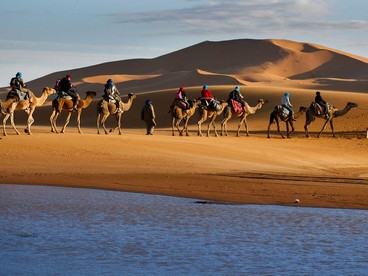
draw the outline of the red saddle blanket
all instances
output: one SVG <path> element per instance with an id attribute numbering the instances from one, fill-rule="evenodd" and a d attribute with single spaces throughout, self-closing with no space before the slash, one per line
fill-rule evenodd
<path id="1" fill-rule="evenodd" d="M 241 103 L 240 103 L 236 101 L 231 99 L 232 106 L 235 113 L 240 113 L 244 111 L 243 107 L 242 107 Z"/>

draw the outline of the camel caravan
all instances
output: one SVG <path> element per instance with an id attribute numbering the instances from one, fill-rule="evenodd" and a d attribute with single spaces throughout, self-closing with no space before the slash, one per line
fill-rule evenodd
<path id="1" fill-rule="evenodd" d="M 93 91 L 87 91 L 84 100 L 80 97 L 76 89 L 71 83 L 71 76 L 69 75 L 57 81 L 54 88 L 44 87 L 39 98 L 27 88 L 21 77 L 23 76 L 19 71 L 10 83 L 11 89 L 4 101 L 0 101 L 0 110 L 3 117 L 3 135 L 7 137 L 6 124 L 10 117 L 10 123 L 16 134 L 20 134 L 15 125 L 14 114 L 16 110 L 23 110 L 28 114 L 27 121 L 27 127 L 23 130 L 31 136 L 31 127 L 34 122 L 33 115 L 37 107 L 42 106 L 51 95 L 56 94 L 56 98 L 52 100 L 52 109 L 50 117 L 51 133 L 64 133 L 74 111 L 77 115 L 76 121 L 78 132 L 82 135 L 81 124 L 81 117 L 82 111 L 90 106 L 97 93 Z M 221 127 L 221 136 L 228 136 L 227 122 L 232 118 L 239 118 L 236 136 L 240 136 L 240 129 L 244 124 L 246 136 L 249 136 L 247 117 L 253 115 L 269 101 L 260 98 L 255 106 L 251 106 L 244 100 L 244 96 L 240 92 L 240 87 L 236 86 L 230 93 L 227 100 L 217 100 L 209 90 L 208 85 L 203 85 L 200 98 L 188 100 L 183 87 L 179 88 L 169 109 L 169 113 L 171 117 L 172 137 L 177 131 L 180 136 L 189 136 L 188 125 L 191 118 L 198 112 L 197 135 L 202 136 L 202 124 L 208 121 L 206 134 L 210 137 L 210 131 L 213 126 L 214 134 L 218 138 L 215 120 L 222 114 Z M 281 99 L 281 105 L 276 105 L 271 112 L 267 130 L 267 138 L 270 138 L 271 125 L 276 123 L 277 131 L 282 138 L 290 138 L 295 129 L 293 123 L 296 119 L 305 114 L 306 118 L 304 128 L 306 137 L 309 137 L 308 127 L 317 117 L 326 121 L 317 136 L 321 136 L 329 122 L 334 137 L 333 119 L 345 115 L 350 109 L 359 106 L 355 103 L 348 102 L 344 108 L 340 110 L 324 101 L 317 90 L 315 100 L 308 108 L 303 106 L 299 107 L 298 111 L 294 113 L 290 99 L 290 93 L 286 92 Z M 104 133 L 108 134 L 117 130 L 121 136 L 121 121 L 123 113 L 129 111 L 136 97 L 134 93 L 129 93 L 127 102 L 123 102 L 113 79 L 108 79 L 104 87 L 104 96 L 96 103 L 96 121 L 97 133 L 100 134 L 100 126 L 102 126 Z M 67 117 L 60 132 L 57 127 L 57 120 L 62 111 L 67 112 Z M 111 114 L 116 120 L 116 126 L 108 131 L 105 125 L 106 120 Z M 286 136 L 280 131 L 280 121 L 285 122 Z"/>

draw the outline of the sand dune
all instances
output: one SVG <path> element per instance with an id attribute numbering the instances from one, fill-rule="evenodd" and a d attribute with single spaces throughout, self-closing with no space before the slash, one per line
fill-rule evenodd
<path id="1" fill-rule="evenodd" d="M 8 135 L 0 140 L 2 154 L 0 183 L 15 183 L 76 186 L 182 196 L 224 202 L 295 205 L 294 198 L 300 198 L 299 206 L 343 207 L 368 209 L 368 166 L 366 133 L 368 125 L 368 96 L 366 92 L 368 69 L 367 59 L 318 45 L 282 40 L 236 40 L 219 42 L 205 42 L 153 59 L 136 59 L 113 62 L 51 74 L 30 82 L 29 86 L 39 97 L 43 86 L 54 86 L 55 80 L 70 72 L 83 99 L 87 90 L 96 91 L 98 95 L 88 108 L 84 110 L 81 117 L 82 135 L 77 132 L 74 112 L 65 134 L 50 133 L 49 120 L 53 96 L 41 107 L 37 108 L 34 114 L 33 136 L 24 135 L 16 136 L 11 127 L 7 126 Z M 191 118 L 189 128 L 191 137 L 171 137 L 171 121 L 168 110 L 178 87 L 184 86 L 189 98 L 194 99 L 200 96 L 201 87 L 206 82 L 217 99 L 225 100 L 235 85 L 240 85 L 242 92 L 250 106 L 255 106 L 258 99 L 265 99 L 269 102 L 254 114 L 248 117 L 250 137 L 246 137 L 242 126 L 241 137 L 234 137 L 239 119 L 233 118 L 228 122 L 229 137 L 210 137 L 197 137 L 197 114 Z M 316 89 L 320 90 L 327 101 L 342 110 L 348 102 L 357 102 L 360 107 L 352 109 L 344 116 L 334 120 L 335 131 L 338 138 L 332 138 L 329 125 L 320 139 L 315 138 L 325 121 L 318 119 L 308 127 L 313 138 L 305 138 L 304 129 L 305 116 L 295 122 L 296 131 L 291 139 L 282 139 L 276 131 L 276 126 L 272 124 L 271 139 L 266 139 L 269 116 L 285 91 L 289 91 L 295 111 L 301 106 L 308 107 L 314 99 Z M 138 95 L 130 110 L 122 115 L 123 134 L 96 135 L 96 104 L 103 92 L 103 85 L 108 78 L 114 78 L 126 102 L 129 91 Z M 146 99 L 151 99 L 155 107 L 158 124 L 154 136 L 145 136 L 144 124 L 140 119 L 140 111 Z M 26 125 L 26 113 L 16 110 L 15 123 L 21 131 Z M 58 121 L 59 128 L 64 123 L 66 116 L 64 111 Z M 109 128 L 115 125 L 115 118 L 111 117 L 106 121 Z M 9 88 L 1 89 L 0 95 L 3 100 Z M 221 114 L 215 122 L 219 131 L 222 118 Z M 203 133 L 207 127 L 206 121 L 202 126 Z M 281 124 L 282 132 L 286 127 Z"/>

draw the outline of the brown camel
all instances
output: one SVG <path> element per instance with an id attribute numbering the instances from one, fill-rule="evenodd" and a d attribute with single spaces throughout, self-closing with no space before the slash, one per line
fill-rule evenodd
<path id="1" fill-rule="evenodd" d="M 293 125 L 293 121 L 289 113 L 285 116 L 281 115 L 283 114 L 283 109 L 284 109 L 281 105 L 277 105 L 271 113 L 267 132 L 267 138 L 270 138 L 270 128 L 271 124 L 275 121 L 277 125 L 277 130 L 279 134 L 280 134 L 282 138 L 285 138 L 283 134 L 281 133 L 279 124 L 279 120 L 284 121 L 286 124 L 286 137 L 289 138 L 291 134 L 295 131 L 295 129 Z M 294 118 L 298 118 L 303 114 L 306 112 L 307 108 L 302 106 L 301 106 L 298 111 L 299 112 L 296 112 Z M 289 126 L 291 127 L 291 131 L 289 131 Z"/>
<path id="2" fill-rule="evenodd" d="M 136 94 L 130 93 L 128 95 L 128 101 L 125 103 L 121 101 L 120 104 L 120 108 L 123 112 L 118 112 L 117 107 L 115 103 L 110 103 L 107 101 L 103 99 L 98 102 L 97 107 L 97 113 L 98 111 L 97 120 L 97 133 L 100 134 L 100 129 L 99 127 L 101 123 L 106 135 L 108 133 L 105 126 L 105 122 L 109 115 L 114 115 L 117 121 L 117 126 L 109 131 L 112 132 L 118 129 L 119 133 L 120 136 L 121 134 L 121 116 L 122 114 L 130 109 L 135 98 L 136 98 Z"/>
<path id="3" fill-rule="evenodd" d="M 31 130 L 31 126 L 34 122 L 33 114 L 36 108 L 43 105 L 48 97 L 53 94 L 56 93 L 55 89 L 47 87 L 44 87 L 41 95 L 38 99 L 32 91 L 29 91 L 29 95 L 31 101 L 27 100 L 18 101 L 16 107 L 15 105 L 15 109 L 20 110 L 24 110 L 28 115 L 27 122 L 27 126 L 24 131 L 30 135 L 32 134 Z M 10 116 L 14 123 L 14 112 L 12 112 Z M 19 136 L 19 132 L 13 127 L 16 131 Z M 6 120 L 5 123 L 6 125 Z"/>
<path id="4" fill-rule="evenodd" d="M 227 122 L 231 119 L 232 115 L 235 115 L 240 118 L 240 121 L 238 125 L 237 134 L 236 136 L 239 137 L 240 135 L 240 129 L 243 123 L 245 127 L 246 131 L 246 135 L 249 136 L 248 125 L 247 120 L 247 116 L 255 114 L 257 110 L 261 109 L 265 103 L 269 102 L 267 100 L 259 99 L 257 105 L 253 107 L 249 106 L 249 104 L 245 102 L 245 111 L 243 110 L 242 112 L 238 113 L 234 113 L 232 108 L 228 105 L 225 109 L 224 114 L 224 118 L 221 123 L 221 135 L 225 135 L 228 136 L 227 127 Z"/>
<path id="5" fill-rule="evenodd" d="M 201 104 L 201 100 L 197 99 L 198 100 L 194 101 L 193 106 L 185 112 L 184 111 L 183 109 L 175 105 L 171 107 L 169 113 L 170 111 L 172 122 L 172 136 L 175 136 L 174 127 L 176 127 L 178 131 L 180 136 L 183 136 L 183 133 L 185 130 L 186 136 L 189 136 L 188 129 L 188 124 L 189 120 L 195 113 L 195 111 L 200 104 Z M 179 128 L 179 126 L 182 121 L 184 122 L 184 125 L 181 131 Z"/>
<path id="6" fill-rule="evenodd" d="M 334 131 L 333 122 L 333 118 L 342 116 L 349 112 L 351 108 L 358 107 L 358 104 L 352 102 L 348 102 L 343 110 L 339 110 L 334 107 L 335 106 L 329 105 L 328 115 L 329 113 L 329 119 L 328 117 L 327 119 L 325 114 L 316 114 L 315 109 L 315 104 L 313 101 L 311 105 L 308 109 L 306 113 L 306 122 L 304 127 L 305 131 L 306 137 L 309 137 L 308 128 L 308 127 L 315 119 L 317 117 L 325 120 L 325 122 L 321 130 L 318 134 L 317 137 L 319 138 L 326 127 L 329 121 L 330 125 L 332 131 L 333 137 L 336 137 Z"/>
<path id="7" fill-rule="evenodd" d="M 19 100 L 20 99 L 16 96 L 12 97 L 7 99 L 8 100 L 2 101 L 0 99 L 0 115 L 4 115 L 3 124 L 3 135 L 6 136 L 7 136 L 6 129 L 6 123 L 9 117 L 10 117 L 11 121 L 11 125 L 18 135 L 20 134 L 16 128 L 14 122 L 14 117 L 11 115 L 13 114 Z"/>
<path id="8" fill-rule="evenodd" d="M 56 122 L 57 124 L 57 119 L 61 112 L 61 111 L 58 110 L 66 110 L 68 113 L 65 123 L 61 131 L 61 133 L 65 133 L 66 128 L 69 123 L 74 107 L 73 101 L 70 96 L 65 98 L 60 98 L 58 102 L 55 98 L 52 103 L 53 109 L 52 113 L 50 117 L 51 128 L 51 132 L 58 133 L 57 127 Z M 77 105 L 77 123 L 78 131 L 81 135 L 82 133 L 80 123 L 81 114 L 83 109 L 87 108 L 90 104 L 92 100 L 97 94 L 96 92 L 92 91 L 87 91 L 86 93 L 86 97 L 83 101 L 83 99 L 79 99 Z"/>
<path id="9" fill-rule="evenodd" d="M 228 105 L 229 104 L 225 101 L 221 101 L 220 103 L 221 105 L 221 109 L 217 111 L 210 110 L 203 108 L 200 107 L 199 110 L 199 116 L 200 120 L 198 122 L 198 136 L 203 136 L 201 131 L 201 127 L 202 123 L 206 121 L 208 119 L 210 119 L 207 130 L 207 137 L 209 137 L 210 129 L 211 125 L 213 125 L 216 138 L 217 136 L 218 138 L 218 134 L 216 130 L 215 120 L 219 114 L 220 115 L 223 112 Z"/>

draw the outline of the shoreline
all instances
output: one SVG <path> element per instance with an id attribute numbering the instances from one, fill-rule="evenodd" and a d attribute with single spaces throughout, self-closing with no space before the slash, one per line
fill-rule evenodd
<path id="1" fill-rule="evenodd" d="M 105 174 L 106 182 L 102 183 L 98 180 L 93 180 L 93 176 L 81 174 L 77 175 L 63 175 L 63 181 L 49 181 L 60 177 L 60 175 L 37 175 L 37 181 L 30 175 L 6 177 L 1 179 L 1 184 L 20 185 L 49 186 L 116 191 L 189 198 L 214 204 L 242 204 L 287 206 L 324 208 L 357 209 L 368 210 L 368 203 L 365 195 L 368 188 L 368 180 L 363 178 L 347 178 L 321 177 L 317 182 L 313 176 L 294 175 L 290 178 L 282 175 L 262 174 L 253 173 L 249 176 L 220 175 L 194 175 L 190 176 L 173 174 L 169 175 L 151 174 L 138 177 L 134 174 Z M 123 176 L 127 180 L 123 182 L 118 182 Z M 179 177 L 183 179 L 173 181 Z M 298 204 L 294 201 L 299 198 Z"/>

